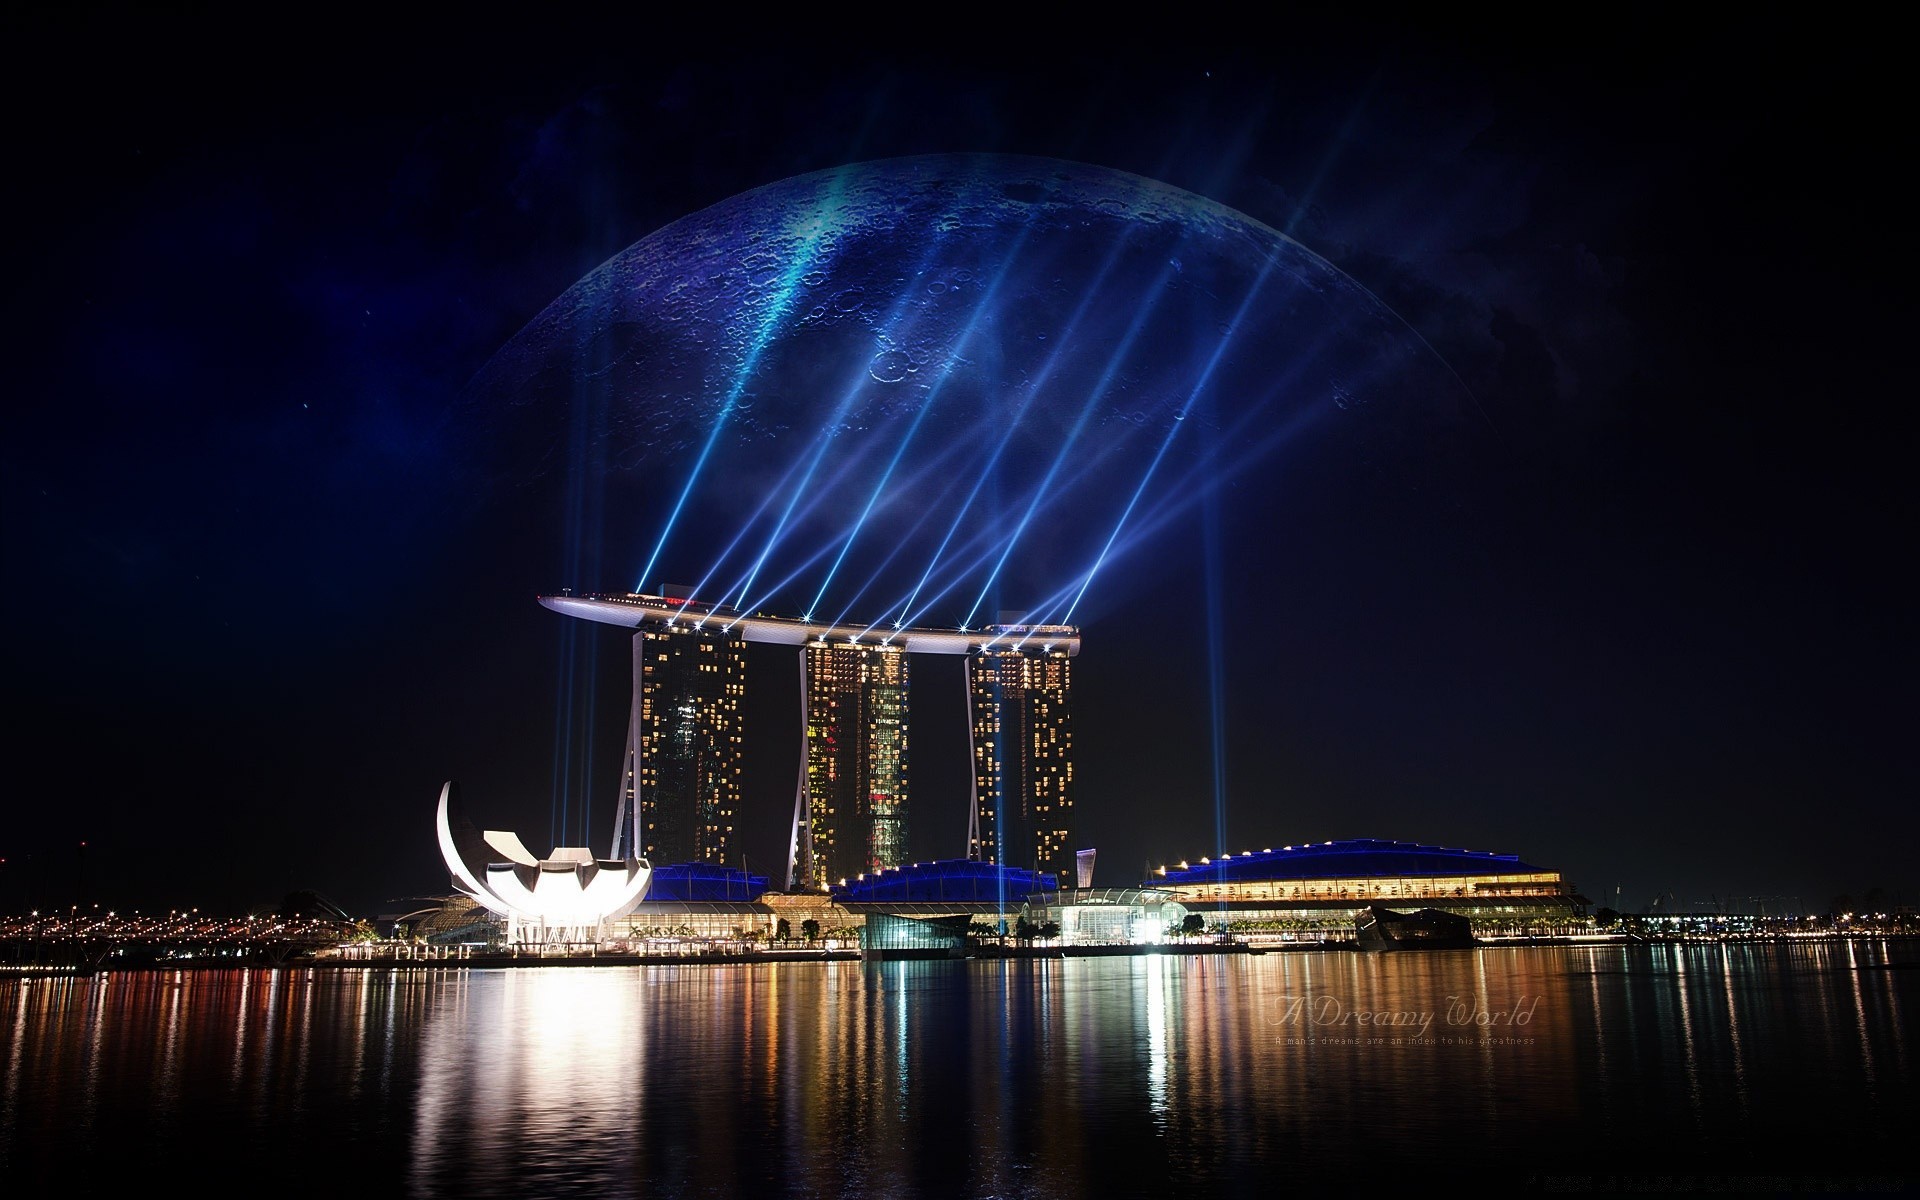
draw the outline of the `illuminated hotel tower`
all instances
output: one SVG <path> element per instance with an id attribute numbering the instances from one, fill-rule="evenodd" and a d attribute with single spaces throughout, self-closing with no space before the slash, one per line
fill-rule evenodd
<path id="1" fill-rule="evenodd" d="M 804 854 L 796 867 L 794 884 L 812 888 L 905 864 L 907 857 L 908 785 L 908 656 L 901 646 L 834 643 L 821 639 L 809 643 L 802 652 L 806 748 L 803 784 L 805 809 Z"/>
<path id="2" fill-rule="evenodd" d="M 968 658 L 969 712 L 975 782 L 968 857 L 1053 874 L 1068 887 L 1079 877 L 1071 836 L 1074 797 L 1071 706 L 1071 656 L 1078 647 L 1078 630 L 1065 626 L 1002 624 L 986 629 L 993 637 Z"/>
<path id="3" fill-rule="evenodd" d="M 572 617 L 634 630 L 634 697 L 618 823 L 611 857 L 621 858 L 633 844 L 654 861 L 722 860 L 727 852 L 740 785 L 744 644 L 787 646 L 800 652 L 800 700 L 804 731 L 788 853 L 787 886 L 812 890 L 906 863 L 908 827 L 908 663 L 912 654 L 965 655 L 974 789 L 968 805 L 968 857 L 1055 873 L 1063 886 L 1081 877 L 1071 845 L 1073 804 L 1069 660 L 1079 652 L 1080 632 L 1073 626 L 1016 624 L 1011 613 L 984 630 L 874 627 L 746 614 L 689 600 L 683 588 L 662 596 L 639 593 L 539 596 L 542 606 Z"/>
<path id="4" fill-rule="evenodd" d="M 716 622 L 700 625 L 679 614 L 660 614 L 640 622 L 633 636 L 633 691 L 619 803 L 612 848 L 614 859 L 635 852 L 657 864 L 688 862 L 727 863 L 740 794 L 743 749 L 741 705 L 745 686 L 745 640 Z"/>

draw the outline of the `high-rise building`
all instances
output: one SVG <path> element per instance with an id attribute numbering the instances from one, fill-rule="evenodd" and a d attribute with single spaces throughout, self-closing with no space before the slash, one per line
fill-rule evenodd
<path id="1" fill-rule="evenodd" d="M 1074 810 L 1070 659 L 1079 652 L 1080 632 L 1071 625 L 1024 624 L 1022 614 L 1001 613 L 1000 623 L 976 630 L 868 626 L 786 619 L 693 602 L 684 589 L 666 588 L 667 595 L 541 595 L 540 604 L 565 615 L 634 630 L 634 699 L 613 858 L 636 845 L 655 862 L 725 861 L 740 791 L 745 644 L 794 647 L 800 655 L 802 742 L 784 886 L 815 891 L 908 863 L 908 663 L 914 654 L 966 656 L 972 784 L 968 806 L 967 859 L 1052 875 L 1062 886 L 1090 878 L 1091 858 L 1078 860 L 1071 842 Z"/>
<path id="2" fill-rule="evenodd" d="M 636 852 L 655 863 L 728 862 L 736 810 L 740 803 L 743 756 L 742 704 L 745 688 L 745 640 L 716 621 L 702 622 L 668 612 L 641 620 L 633 636 L 633 690 L 620 797 L 612 848 L 613 858 Z"/>
<path id="3" fill-rule="evenodd" d="M 975 782 L 968 857 L 1054 875 L 1063 882 L 1078 879 L 1076 851 L 1071 842 L 1074 799 L 1071 704 L 1071 656 L 1078 646 L 1077 630 L 1064 626 L 1002 624 L 987 628 L 992 638 L 972 653 L 968 661 L 969 714 Z"/>
<path id="4" fill-rule="evenodd" d="M 819 638 L 803 648 L 806 729 L 805 777 L 808 855 L 794 884 L 817 887 L 902 865 L 907 860 L 908 800 L 908 656 L 901 646 L 834 643 Z"/>

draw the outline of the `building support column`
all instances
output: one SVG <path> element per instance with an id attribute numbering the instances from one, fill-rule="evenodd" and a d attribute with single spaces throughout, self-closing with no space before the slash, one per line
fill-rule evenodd
<path id="1" fill-rule="evenodd" d="M 809 755 L 807 653 L 803 645 L 799 650 L 800 682 L 800 760 L 792 830 L 790 836 L 787 881 L 788 889 L 813 890 L 816 886 L 812 836 L 811 792 L 808 771 Z"/>
<path id="2" fill-rule="evenodd" d="M 618 800 L 615 806 L 615 822 L 609 857 L 617 861 L 640 857 L 639 821 L 641 768 L 644 746 L 642 732 L 644 657 L 644 633 L 637 632 L 633 635 L 632 666 L 632 694 L 625 753 L 623 757 Z"/>

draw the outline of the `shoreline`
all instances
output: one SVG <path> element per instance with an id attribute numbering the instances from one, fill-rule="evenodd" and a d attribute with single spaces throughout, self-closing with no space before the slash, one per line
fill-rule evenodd
<path id="1" fill-rule="evenodd" d="M 1267 950 L 1239 944 L 1199 944 L 1188 946 L 1155 944 L 1138 946 L 1098 946 L 1027 948 L 994 948 L 985 952 L 951 955 L 935 952 L 886 952 L 870 957 L 857 949 L 827 949 L 812 951 L 732 952 L 681 954 L 610 952 L 555 954 L 495 952 L 443 957 L 392 955 L 360 957 L 292 958 L 277 962 L 214 957 L 153 960 L 103 965 L 91 972 L 72 965 L 0 966 L 0 978 L 80 978 L 119 973 L 134 974 L 188 970 L 279 969 L 292 970 L 484 970 L 552 967 L 715 966 L 795 963 L 804 965 L 840 962 L 1061 960 L 1068 958 L 1262 954 Z M 1283 949 L 1307 952 L 1353 950 L 1353 945 L 1303 943 Z"/>
<path id="2" fill-rule="evenodd" d="M 1274 953 L 1368 953 L 1351 940 L 1314 942 L 1103 945 L 1033 947 L 980 947 L 962 955 L 931 951 L 884 952 L 870 956 L 857 949 L 787 950 L 677 954 L 598 952 L 563 954 L 496 952 L 428 956 L 426 947 L 384 955 L 285 958 L 279 961 L 213 956 L 101 964 L 91 970 L 75 964 L 0 965 L 0 979 L 56 979 L 159 972 L 221 970 L 490 970 L 559 967 L 709 966 L 796 963 L 939 961 L 948 962 L 1054 960 L 1081 958 L 1169 956 L 1250 956 Z M 1640 947 L 1720 944 L 1781 944 L 1868 941 L 1915 942 L 1920 935 L 1901 933 L 1852 933 L 1725 938 L 1676 936 L 1668 938 L 1522 937 L 1487 939 L 1455 951 L 1405 950 L 1388 951 L 1396 955 L 1491 951 L 1512 947 Z M 1891 969 L 1920 965 L 1915 963 L 1868 964 L 1860 969 Z"/>

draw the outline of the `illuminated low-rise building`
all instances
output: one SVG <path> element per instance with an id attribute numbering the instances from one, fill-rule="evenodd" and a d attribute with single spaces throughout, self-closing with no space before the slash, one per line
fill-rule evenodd
<path id="1" fill-rule="evenodd" d="M 655 865 L 645 899 L 647 903 L 690 901 L 709 902 L 755 901 L 769 889 L 769 879 L 765 875 L 751 874 L 742 869 L 697 862 Z"/>
<path id="2" fill-rule="evenodd" d="M 969 914 L 951 914 L 929 917 L 908 917 L 885 913 L 868 914 L 857 936 L 863 959 L 871 961 L 898 959 L 956 959 L 966 957 L 972 918 Z"/>
<path id="3" fill-rule="evenodd" d="M 1209 924 L 1237 932 L 1350 929 L 1356 914 L 1369 906 L 1432 908 L 1469 917 L 1477 930 L 1550 927 L 1583 918 L 1587 903 L 1558 872 L 1527 864 L 1514 855 L 1383 840 L 1361 839 L 1315 843 L 1231 854 L 1159 868 L 1143 886 L 1167 890 L 1189 908 L 1207 915 Z"/>
<path id="4" fill-rule="evenodd" d="M 995 935 L 1006 932 L 1034 905 L 1043 905 L 1057 892 L 1058 882 L 1053 875 L 978 860 L 958 859 L 915 863 L 835 883 L 829 888 L 833 904 L 861 919 L 878 912 L 918 919 L 965 913 Z"/>
<path id="5" fill-rule="evenodd" d="M 1052 892 L 1030 904 L 1026 916 L 1032 927 L 1050 923 L 1058 927 L 1057 941 L 1066 946 L 1104 946 L 1149 945 L 1168 941 L 1179 935 L 1188 910 L 1171 890 L 1156 888 L 1097 888 L 1085 887 Z"/>
<path id="6" fill-rule="evenodd" d="M 645 896 L 623 918 L 608 923 L 609 947 L 632 951 L 652 940 L 681 939 L 712 943 L 749 942 L 765 937 L 773 928 L 773 918 L 760 900 L 768 892 L 768 878 L 742 869 L 701 862 L 655 864 Z"/>
<path id="7" fill-rule="evenodd" d="M 1057 891 L 1059 881 L 1051 874 L 976 860 L 960 859 L 915 863 L 836 882 L 829 889 L 836 902 L 853 905 L 891 903 L 931 906 L 966 903 L 1018 908 L 1028 897 Z"/>

